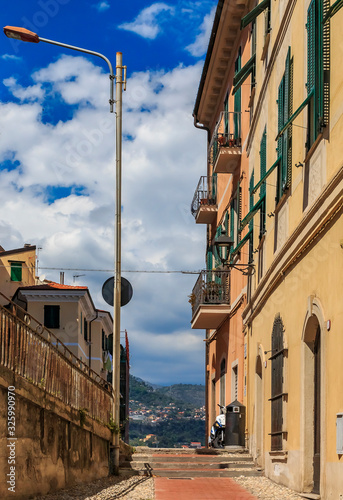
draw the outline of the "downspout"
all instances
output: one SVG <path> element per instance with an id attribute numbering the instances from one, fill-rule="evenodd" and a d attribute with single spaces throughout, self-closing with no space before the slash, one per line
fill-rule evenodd
<path id="1" fill-rule="evenodd" d="M 197 117 L 194 113 L 193 115 L 194 121 L 194 127 L 198 129 L 207 131 L 207 137 L 208 145 L 210 144 L 211 138 L 211 133 L 209 128 L 199 124 Z"/>

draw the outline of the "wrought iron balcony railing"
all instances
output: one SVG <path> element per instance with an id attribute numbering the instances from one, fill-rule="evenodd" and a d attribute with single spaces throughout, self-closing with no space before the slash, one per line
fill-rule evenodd
<path id="1" fill-rule="evenodd" d="M 190 301 L 192 308 L 193 317 L 199 306 L 204 305 L 208 305 L 215 304 L 213 305 L 224 304 L 229 305 L 230 301 L 230 271 L 208 270 L 202 270 L 193 289 L 192 293 L 190 296 Z"/>
<path id="2" fill-rule="evenodd" d="M 227 112 L 223 111 L 220 115 L 219 119 L 214 131 L 209 148 L 209 161 L 213 166 L 216 162 L 221 148 L 237 148 L 241 147 L 241 112 Z"/>
<path id="3" fill-rule="evenodd" d="M 201 206 L 211 206 L 216 205 L 216 183 L 212 177 L 201 176 L 199 181 L 192 201 L 191 208 L 191 212 L 194 217 L 196 217 L 198 211 Z"/>

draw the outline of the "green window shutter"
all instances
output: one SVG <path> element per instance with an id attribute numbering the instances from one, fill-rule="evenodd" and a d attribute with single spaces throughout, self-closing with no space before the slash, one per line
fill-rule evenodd
<path id="1" fill-rule="evenodd" d="M 234 77 L 233 82 L 234 87 L 232 93 L 233 95 L 239 90 L 241 86 L 250 74 L 252 74 L 252 79 L 254 84 L 255 68 L 255 64 L 256 58 L 255 53 Z"/>
<path id="2" fill-rule="evenodd" d="M 249 194 L 250 192 L 249 199 L 249 213 L 252 209 L 254 204 L 254 196 L 253 192 L 254 188 L 254 171 L 253 171 L 250 179 L 249 186 Z M 253 228 L 253 221 L 252 219 L 249 223 L 249 230 L 252 230 Z"/>
<path id="3" fill-rule="evenodd" d="M 207 270 L 211 270 L 213 266 L 213 248 L 214 247 L 210 246 L 207 251 Z"/>
<path id="4" fill-rule="evenodd" d="M 230 205 L 230 236 L 234 241 L 234 201 L 233 199 Z"/>
<path id="5" fill-rule="evenodd" d="M 214 251 L 215 267 L 216 268 L 221 265 L 221 260 L 217 249 L 215 245 L 214 247 Z M 218 226 L 216 230 L 215 239 L 217 239 L 221 234 L 221 226 Z"/>
<path id="6" fill-rule="evenodd" d="M 11 265 L 11 281 L 20 282 L 22 281 L 22 263 L 20 262 L 11 262 L 10 267 Z"/>
<path id="7" fill-rule="evenodd" d="M 316 31 L 315 27 L 316 23 L 315 9 L 316 5 L 316 0 L 312 0 L 312 1 L 308 9 L 307 20 L 307 26 L 306 24 L 307 32 L 307 93 L 309 94 L 314 89 L 315 83 L 315 62 L 316 50 L 315 46 L 316 42 Z"/>
<path id="8" fill-rule="evenodd" d="M 229 128 L 229 106 L 228 101 L 229 97 L 228 94 L 227 94 L 224 101 L 224 133 L 226 138 L 228 138 Z"/>
<path id="9" fill-rule="evenodd" d="M 248 24 L 255 20 L 259 14 L 263 12 L 266 8 L 270 8 L 270 0 L 262 0 L 255 8 L 250 11 L 247 15 L 242 18 L 241 23 L 241 29 L 245 28 Z"/>
<path id="10" fill-rule="evenodd" d="M 246 225 L 252 220 L 254 216 L 261 208 L 263 204 L 264 198 L 260 198 L 258 201 L 252 208 L 246 216 L 242 221 L 240 225 L 241 230 L 243 230 Z"/>
<path id="11" fill-rule="evenodd" d="M 217 192 L 217 174 L 215 173 L 213 174 L 212 175 L 212 182 L 211 191 L 212 199 L 215 200 L 216 200 Z"/>
<path id="12" fill-rule="evenodd" d="M 323 24 L 327 22 L 326 21 L 338 12 L 343 6 L 343 0 L 336 0 L 329 9 L 325 16 L 323 20 Z"/>
<path id="13" fill-rule="evenodd" d="M 266 168 L 267 160 L 266 155 L 267 141 L 266 128 L 263 133 L 260 145 L 260 179 L 261 179 L 265 176 L 266 172 Z M 267 183 L 263 182 L 260 188 L 260 198 L 261 198 L 266 195 L 266 184 Z"/>
<path id="14" fill-rule="evenodd" d="M 234 139 L 240 139 L 241 137 L 241 88 L 239 88 L 234 95 Z M 235 75 L 240 72 L 241 68 L 241 47 L 239 47 L 238 56 L 235 62 Z"/>
<path id="15" fill-rule="evenodd" d="M 276 192 L 276 202 L 280 201 L 283 191 L 283 184 L 282 180 L 283 178 L 284 166 L 285 158 L 287 150 L 285 141 L 285 137 L 286 133 L 285 132 L 278 138 L 277 145 L 277 153 L 280 158 L 280 162 L 278 166 L 278 170 Z M 280 83 L 278 90 L 278 128 L 279 132 L 282 129 L 285 122 L 284 111 L 285 113 L 285 74 Z"/>

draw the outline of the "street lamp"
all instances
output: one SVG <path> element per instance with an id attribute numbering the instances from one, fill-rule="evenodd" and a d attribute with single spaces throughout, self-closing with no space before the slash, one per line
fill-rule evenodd
<path id="1" fill-rule="evenodd" d="M 254 274 L 255 269 L 253 264 L 244 264 L 230 263 L 228 262 L 230 257 L 230 252 L 234 244 L 234 242 L 231 236 L 227 236 L 223 230 L 220 236 L 216 237 L 214 244 L 218 255 L 222 263 L 222 265 L 231 268 L 238 270 L 245 275 Z M 222 258 L 222 250 L 227 248 L 227 256 Z"/>
<path id="2" fill-rule="evenodd" d="M 110 112 L 113 113 L 113 104 L 116 103 L 116 194 L 115 217 L 115 259 L 114 282 L 114 299 L 113 338 L 114 338 L 112 355 L 113 361 L 113 370 L 112 383 L 114 395 L 113 406 L 113 415 L 114 421 L 118 426 L 118 431 L 114 435 L 114 471 L 115 475 L 119 475 L 119 432 L 120 410 L 120 316 L 121 294 L 121 168 L 122 146 L 122 91 L 126 89 L 126 66 L 122 66 L 122 52 L 116 52 L 116 75 L 113 74 L 113 70 L 111 62 L 103 55 L 97 52 L 58 42 L 40 37 L 35 33 L 24 28 L 18 27 L 6 26 L 3 31 L 7 37 L 23 41 L 35 43 L 44 42 L 81 52 L 100 57 L 107 62 L 110 74 L 110 97 L 109 101 L 110 107 Z M 116 81 L 116 98 L 114 101 L 114 78 Z"/>

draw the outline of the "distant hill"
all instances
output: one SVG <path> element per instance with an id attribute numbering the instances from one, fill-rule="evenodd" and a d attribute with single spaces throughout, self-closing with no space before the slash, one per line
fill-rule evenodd
<path id="1" fill-rule="evenodd" d="M 178 384 L 165 387 L 158 386 L 154 386 L 147 382 L 134 376 L 130 375 L 130 400 L 133 400 L 152 408 L 158 406 L 166 406 L 171 403 L 186 409 L 197 408 L 204 406 L 205 402 L 205 388 L 203 385 L 183 384 Z"/>

